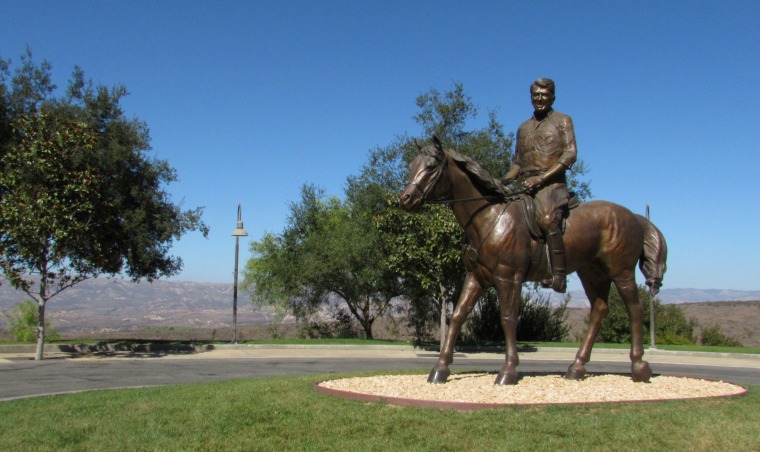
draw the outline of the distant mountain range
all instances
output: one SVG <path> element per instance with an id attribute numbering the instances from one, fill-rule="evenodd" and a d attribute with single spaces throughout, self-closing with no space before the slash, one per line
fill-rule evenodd
<path id="1" fill-rule="evenodd" d="M 672 289 L 662 289 L 656 297 L 664 304 L 676 304 L 689 303 L 712 302 L 743 301 L 756 301 L 760 300 L 760 290 L 748 291 L 725 289 L 685 289 L 676 288 Z M 588 301 L 585 293 L 581 290 L 571 292 L 571 307 L 583 307 L 588 306 Z M 551 300 L 558 301 L 562 300 L 562 294 L 551 293 Z"/>
<path id="2" fill-rule="evenodd" d="M 152 283 L 138 283 L 117 279 L 99 278 L 83 282 L 60 293 L 48 303 L 47 312 L 56 327 L 62 331 L 82 331 L 89 332 L 115 330 L 132 330 L 144 328 L 170 326 L 196 328 L 215 328 L 232 326 L 233 284 L 220 284 L 156 280 Z M 249 297 L 243 292 L 238 294 L 238 324 L 268 323 L 273 315 L 273 309 L 262 309 L 254 312 Z M 7 314 L 18 302 L 30 299 L 25 293 L 14 290 L 4 280 L 0 290 L 0 311 Z M 0 320 L 0 328 L 6 323 L 4 316 Z"/>
<path id="3" fill-rule="evenodd" d="M 152 283 L 134 283 L 118 279 L 101 278 L 83 282 L 63 292 L 52 299 L 47 311 L 55 326 L 62 331 L 83 331 L 132 330 L 141 328 L 169 326 L 199 328 L 215 328 L 231 326 L 232 320 L 233 284 L 168 281 L 156 281 Z M 657 297 L 664 303 L 686 303 L 716 301 L 749 301 L 760 300 L 760 291 L 681 289 L 664 289 Z M 254 310 L 248 296 L 244 293 L 238 293 L 238 324 L 268 323 L 272 319 L 273 309 L 267 308 Z M 12 289 L 5 280 L 0 287 L 0 311 L 7 314 L 17 303 L 30 298 L 25 294 Z M 571 307 L 587 307 L 588 303 L 582 291 L 573 291 Z M 0 316 L 0 327 L 5 327 L 5 317 Z M 559 300 L 558 294 L 552 294 L 552 300 Z"/>

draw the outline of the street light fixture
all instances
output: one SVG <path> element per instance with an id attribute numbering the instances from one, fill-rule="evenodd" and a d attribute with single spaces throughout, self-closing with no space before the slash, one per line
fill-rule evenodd
<path id="1" fill-rule="evenodd" d="M 231 233 L 235 238 L 235 254 L 234 277 L 233 300 L 233 332 L 232 343 L 237 343 L 237 307 L 238 285 L 238 271 L 239 249 L 239 237 L 249 236 L 243 227 L 243 224 L 241 216 L 241 204 L 238 205 L 237 220 L 237 228 Z"/>

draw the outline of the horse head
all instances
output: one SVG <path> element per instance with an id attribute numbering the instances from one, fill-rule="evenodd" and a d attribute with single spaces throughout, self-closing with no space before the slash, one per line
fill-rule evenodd
<path id="1" fill-rule="evenodd" d="M 418 211 L 424 202 L 434 198 L 439 198 L 445 194 L 450 186 L 446 188 L 438 182 L 448 178 L 443 177 L 446 172 L 448 159 L 441 142 L 437 137 L 433 136 L 432 144 L 422 146 L 417 140 L 416 144 L 420 151 L 420 155 L 413 160 L 409 166 L 410 170 L 407 187 L 399 195 L 399 204 L 404 210 L 412 212 Z"/>

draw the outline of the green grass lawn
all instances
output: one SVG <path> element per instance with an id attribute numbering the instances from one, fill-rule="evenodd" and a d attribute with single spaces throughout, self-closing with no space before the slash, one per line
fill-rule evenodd
<path id="1" fill-rule="evenodd" d="M 757 450 L 760 446 L 760 387 L 751 387 L 747 396 L 735 398 L 663 402 L 524 407 L 459 412 L 453 410 L 406 408 L 378 403 L 365 403 L 338 399 L 315 392 L 312 387 L 315 382 L 336 375 L 253 379 L 136 389 L 110 390 L 0 402 L 0 451 L 80 450 L 423 450 Z"/>

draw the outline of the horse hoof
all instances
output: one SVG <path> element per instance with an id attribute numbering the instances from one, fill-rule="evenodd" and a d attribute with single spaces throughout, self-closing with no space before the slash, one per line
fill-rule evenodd
<path id="1" fill-rule="evenodd" d="M 447 369 L 443 370 L 439 370 L 433 369 L 430 373 L 427 380 L 428 383 L 437 384 L 442 384 L 446 383 L 448 378 L 450 375 L 450 371 Z"/>
<path id="2" fill-rule="evenodd" d="M 632 365 L 632 379 L 634 382 L 638 382 L 649 383 L 652 375 L 652 371 L 647 361 L 641 361 L 640 363 Z"/>
<path id="3" fill-rule="evenodd" d="M 494 384 L 503 386 L 508 385 L 513 385 L 517 384 L 518 376 L 517 372 L 499 372 L 494 383 Z"/>
<path id="4" fill-rule="evenodd" d="M 569 380 L 585 380 L 587 373 L 585 367 L 579 366 L 571 365 L 568 369 L 564 377 Z"/>

